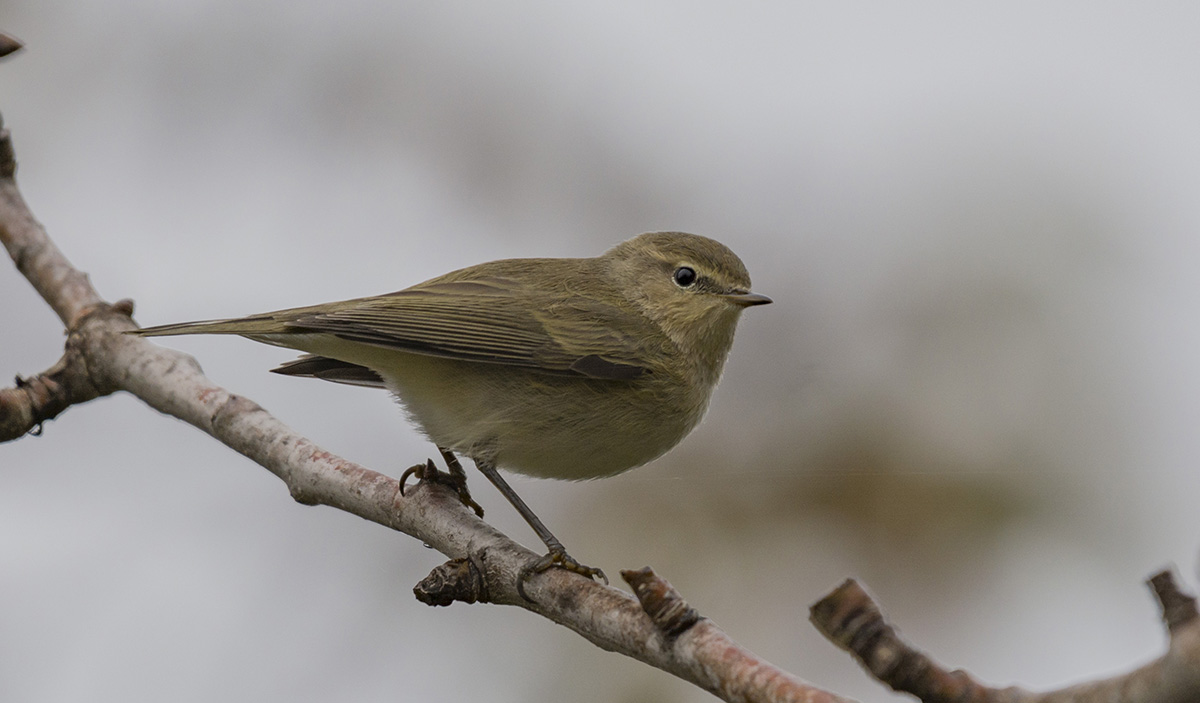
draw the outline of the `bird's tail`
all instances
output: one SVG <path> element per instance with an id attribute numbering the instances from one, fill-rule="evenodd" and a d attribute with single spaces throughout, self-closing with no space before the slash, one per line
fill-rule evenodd
<path id="1" fill-rule="evenodd" d="M 131 330 L 129 334 L 146 337 L 203 334 L 263 335 L 285 333 L 288 327 L 286 323 L 269 316 L 252 316 L 243 318 L 200 321 L 170 324 Z"/>

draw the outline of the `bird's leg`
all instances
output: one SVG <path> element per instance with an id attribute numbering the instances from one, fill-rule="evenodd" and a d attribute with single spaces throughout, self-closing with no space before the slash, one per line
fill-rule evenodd
<path id="1" fill-rule="evenodd" d="M 438 470 L 431 458 L 425 464 L 417 464 L 407 469 L 399 479 L 401 495 L 403 495 L 404 487 L 406 481 L 410 475 L 415 475 L 420 482 L 428 481 L 448 486 L 454 489 L 462 503 L 473 510 L 479 517 L 483 517 L 484 512 L 482 507 L 472 498 L 467 485 L 467 479 L 465 471 L 456 456 L 448 449 L 438 447 L 439 452 L 446 463 L 448 472 L 444 474 Z"/>
<path id="2" fill-rule="evenodd" d="M 521 597 L 528 601 L 533 601 L 525 594 L 524 583 L 531 575 L 543 572 L 555 565 L 590 578 L 598 577 L 607 585 L 608 579 L 601 569 L 581 564 L 567 554 L 561 542 L 556 538 L 501 476 L 491 461 L 476 459 L 476 466 L 513 506 L 532 528 L 548 549 L 547 554 L 523 568 L 518 575 L 517 590 Z"/>

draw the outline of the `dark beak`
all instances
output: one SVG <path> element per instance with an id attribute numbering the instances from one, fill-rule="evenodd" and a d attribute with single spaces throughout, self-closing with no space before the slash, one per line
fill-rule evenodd
<path id="1" fill-rule="evenodd" d="M 764 295 L 747 292 L 739 293 L 724 294 L 723 297 L 733 303 L 742 307 L 769 304 L 773 302 L 772 299 Z"/>

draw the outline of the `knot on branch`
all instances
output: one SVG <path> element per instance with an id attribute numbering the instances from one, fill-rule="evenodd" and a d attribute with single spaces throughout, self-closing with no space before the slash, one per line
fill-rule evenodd
<path id="1" fill-rule="evenodd" d="M 421 581 L 413 589 L 414 594 L 419 601 L 431 606 L 447 606 L 456 601 L 468 603 L 487 602 L 488 596 L 482 566 L 476 562 L 474 555 L 466 558 L 454 559 L 436 567 Z"/>

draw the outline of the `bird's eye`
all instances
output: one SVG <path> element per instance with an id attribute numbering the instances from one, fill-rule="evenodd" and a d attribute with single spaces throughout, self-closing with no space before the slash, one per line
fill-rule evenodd
<path id="1" fill-rule="evenodd" d="M 695 282 L 697 275 L 695 271 L 691 267 L 685 266 L 681 266 L 674 271 L 673 276 L 674 282 L 681 287 L 689 287 Z"/>

